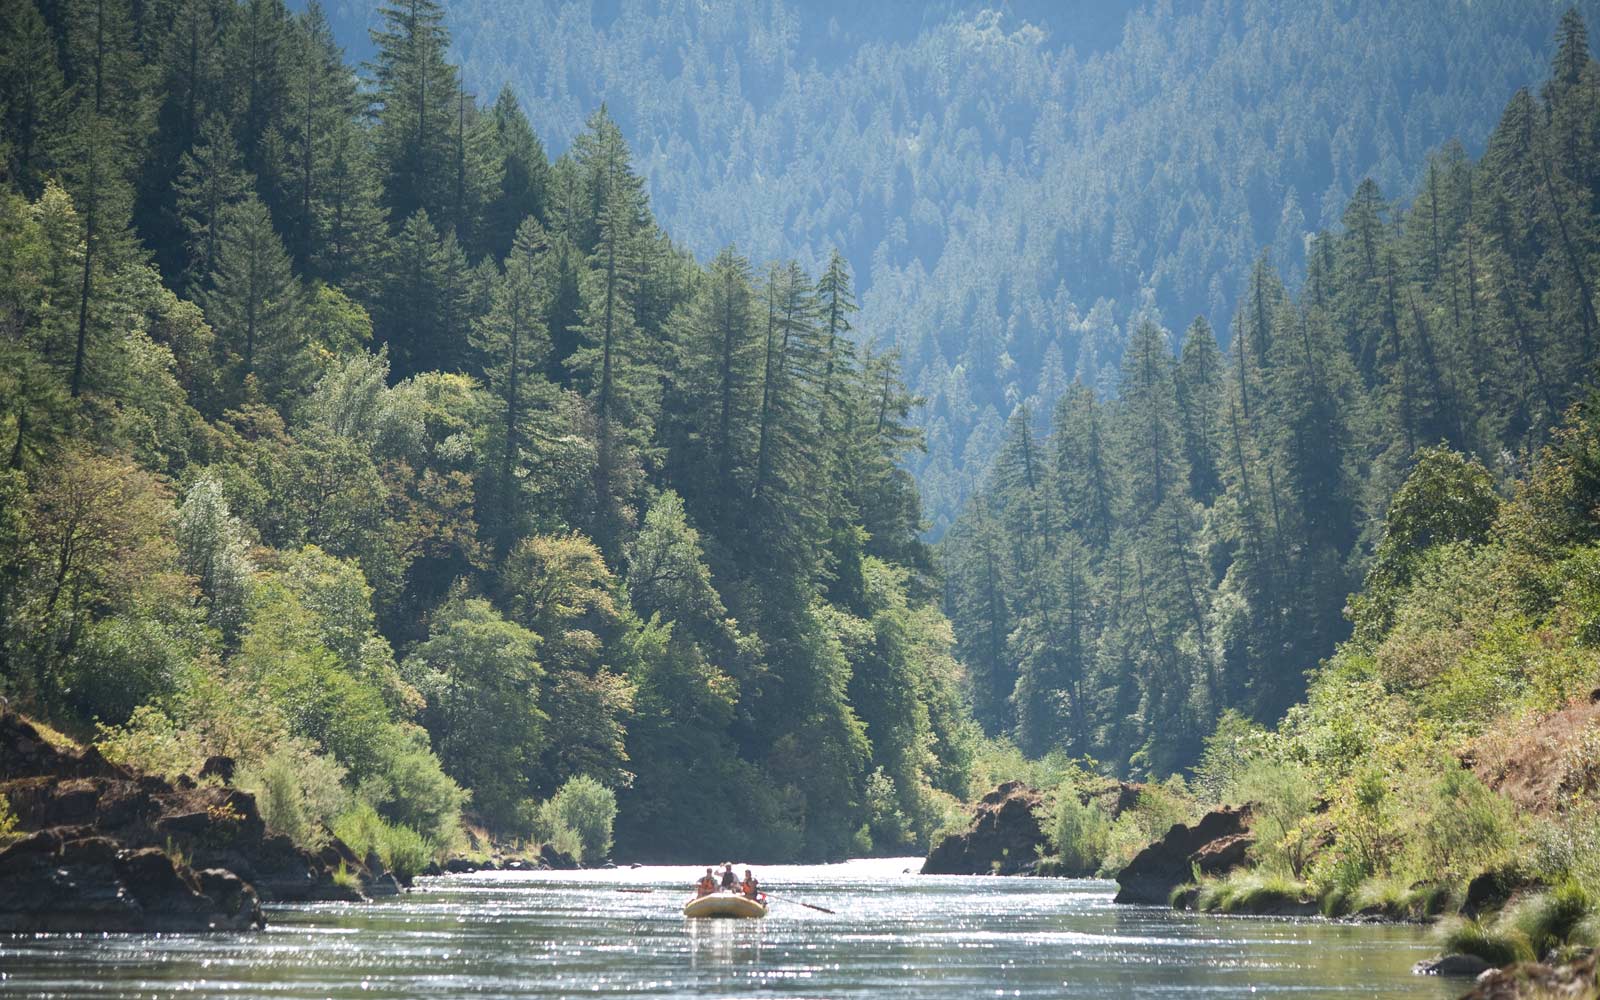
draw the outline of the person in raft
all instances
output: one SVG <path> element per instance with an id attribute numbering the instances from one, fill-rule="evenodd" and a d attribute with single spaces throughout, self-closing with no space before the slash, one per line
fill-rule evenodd
<path id="1" fill-rule="evenodd" d="M 757 880 L 753 875 L 750 869 L 746 868 L 744 872 L 743 879 L 739 890 L 747 897 L 751 899 L 758 899 L 760 894 Z"/>
<path id="2" fill-rule="evenodd" d="M 725 862 L 720 878 L 720 891 L 733 892 L 738 890 L 738 878 L 733 869 L 731 862 Z"/>
<path id="3" fill-rule="evenodd" d="M 713 873 L 713 868 L 707 867 L 705 874 L 698 882 L 696 886 L 696 892 L 697 898 L 711 894 L 717 890 L 717 881 Z"/>

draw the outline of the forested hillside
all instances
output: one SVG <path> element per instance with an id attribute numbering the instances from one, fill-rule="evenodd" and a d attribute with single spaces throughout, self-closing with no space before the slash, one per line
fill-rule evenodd
<path id="1" fill-rule="evenodd" d="M 448 5 L 466 82 L 486 98 L 509 82 L 552 150 L 564 149 L 602 99 L 640 153 L 640 169 L 667 229 L 703 262 L 732 240 L 759 259 L 795 257 L 816 272 L 836 247 L 859 268 L 863 331 L 901 347 L 911 389 L 929 402 L 916 419 L 928 434 L 928 454 L 911 457 L 936 535 L 946 529 L 993 455 L 1016 408 L 1026 404 L 1043 423 L 1073 378 L 1112 394 L 1124 348 L 1145 317 L 1179 327 L 1201 312 L 1212 318 L 1222 341 L 1261 250 L 1293 291 L 1304 281 L 1306 237 L 1335 225 L 1364 178 L 1376 181 L 1385 198 L 1410 200 L 1422 186 L 1427 155 L 1453 137 L 1477 156 L 1508 94 L 1540 80 L 1564 3 L 1518 0 L 1327 4 L 1216 0 L 1200 3 L 681 3 L 670 1 L 519 3 L 465 0 Z M 340 0 L 335 8 L 349 38 L 362 37 L 370 15 L 366 0 Z M 1600 6 L 1579 4 L 1592 23 Z"/>
<path id="2" fill-rule="evenodd" d="M 1090 754 L 1136 773 L 1166 774 L 1193 762 L 1220 713 L 1233 708 L 1270 724 L 1303 695 L 1307 672 L 1348 636 L 1346 596 L 1368 583 L 1350 605 L 1357 636 L 1342 663 L 1365 663 L 1394 624 L 1395 605 L 1434 538 L 1480 537 L 1495 508 L 1491 484 L 1515 479 L 1572 403 L 1590 391 L 1600 339 L 1594 293 L 1600 236 L 1600 77 L 1581 16 L 1572 10 L 1561 21 L 1548 82 L 1512 96 L 1478 161 L 1451 144 L 1425 161 L 1421 191 L 1409 208 L 1394 207 L 1371 180 L 1358 186 L 1334 229 L 1308 242 L 1305 286 L 1292 295 L 1268 254 L 1258 259 L 1232 320 L 1234 344 L 1225 356 L 1205 318 L 1195 320 L 1180 340 L 1148 319 L 1135 328 L 1112 400 L 1079 382 L 1066 391 L 1042 436 L 1026 406 L 1011 418 L 988 484 L 945 539 L 946 591 L 961 657 L 972 672 L 976 716 L 991 731 L 1014 731 L 1024 751 Z M 1490 492 L 1422 481 L 1426 503 L 1399 488 L 1420 456 L 1436 446 L 1479 457 Z M 1470 501 L 1488 507 L 1460 512 L 1471 530 L 1454 526 L 1455 507 Z M 1411 669 L 1428 672 L 1427 652 L 1413 645 Z M 1587 429 L 1565 439 L 1581 450 Z"/>
<path id="3" fill-rule="evenodd" d="M 894 356 L 857 346 L 851 268 L 837 253 L 812 272 L 791 261 L 757 265 L 731 246 L 701 266 L 654 222 L 640 172 L 614 120 L 598 109 L 553 163 L 511 92 L 481 102 L 462 88 L 439 5 L 405 0 L 380 8 L 366 65 L 347 62 L 318 6 L 293 15 L 280 0 L 2 0 L 0 29 L 0 692 L 15 706 L 153 771 L 195 773 L 209 753 L 235 756 L 270 825 L 308 843 L 353 822 L 450 850 L 462 815 L 508 838 L 536 838 L 604 858 L 613 810 L 620 850 L 652 856 L 826 857 L 915 846 L 965 791 L 973 736 L 904 458 L 919 445 Z M 739 823 L 705 823 L 726 808 Z"/>

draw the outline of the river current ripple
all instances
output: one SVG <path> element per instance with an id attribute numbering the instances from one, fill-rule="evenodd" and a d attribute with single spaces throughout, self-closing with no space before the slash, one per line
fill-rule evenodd
<path id="1" fill-rule="evenodd" d="M 207 997 L 269 1000 L 615 996 L 836 998 L 1131 997 L 1443 998 L 1460 995 L 1466 984 L 1415 977 L 1410 966 L 1435 952 L 1427 933 L 1419 928 L 1177 914 L 1158 908 L 1114 906 L 1111 882 L 917 876 L 918 859 L 888 859 L 831 865 L 770 867 L 757 870 L 772 892 L 838 911 L 834 916 L 775 900 L 765 921 L 688 921 L 679 912 L 697 868 L 665 867 L 562 873 L 494 873 L 421 880 L 411 894 L 363 905 L 332 904 L 271 908 L 266 932 L 248 935 L 0 936 L 0 998 L 124 998 Z"/>

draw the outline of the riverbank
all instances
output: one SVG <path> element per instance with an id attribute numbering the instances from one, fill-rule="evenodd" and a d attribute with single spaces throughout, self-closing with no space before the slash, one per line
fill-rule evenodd
<path id="1" fill-rule="evenodd" d="M 315 855 L 268 829 L 251 794 L 231 787 L 232 761 L 214 757 L 199 774 L 169 780 L 108 762 L 95 748 L 81 746 L 10 711 L 0 711 L 0 800 L 6 803 L 0 839 L 0 930 L 10 932 L 163 932 L 249 929 L 264 926 L 261 902 L 355 901 L 401 888 L 374 857 L 359 857 L 335 837 Z"/>

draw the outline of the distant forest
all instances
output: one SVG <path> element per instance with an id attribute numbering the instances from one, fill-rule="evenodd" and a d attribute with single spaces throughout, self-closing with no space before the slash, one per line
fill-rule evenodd
<path id="1" fill-rule="evenodd" d="M 916 415 L 929 449 L 907 459 L 922 489 L 933 538 L 944 532 L 983 475 L 1017 407 L 1028 406 L 1040 431 L 1074 379 L 1114 395 L 1124 349 L 1146 318 L 1179 330 L 1198 314 L 1209 316 L 1224 347 L 1239 335 L 1232 322 L 1262 251 L 1292 292 L 1305 283 L 1307 239 L 1334 227 L 1366 178 L 1387 198 L 1409 203 L 1423 187 L 1427 157 L 1452 138 L 1479 156 L 1508 95 L 1543 78 L 1564 4 L 1513 0 L 1305 3 L 1210 0 L 1201 3 L 1063 2 L 780 3 L 571 0 L 534 4 L 458 0 L 447 7 L 465 80 L 485 101 L 509 83 L 552 151 L 565 149 L 602 101 L 638 150 L 638 167 L 666 230 L 704 262 L 732 241 L 758 260 L 795 258 L 815 274 L 836 248 L 857 266 L 863 335 L 901 349 L 909 388 L 928 402 Z M 346 45 L 364 44 L 374 16 L 370 0 L 334 0 L 331 15 Z M 1594 24 L 1600 5 L 1586 0 L 1578 8 Z"/>
<path id="2" fill-rule="evenodd" d="M 1477 162 L 1452 143 L 1425 161 L 1420 195 L 1407 209 L 1396 208 L 1370 180 L 1359 185 L 1335 229 L 1309 241 L 1304 288 L 1292 296 L 1268 254 L 1257 260 L 1233 320 L 1234 344 L 1226 356 L 1203 317 L 1188 327 L 1175 358 L 1173 336 L 1147 319 L 1133 331 L 1112 400 L 1077 382 L 1054 407 L 1044 436 L 1026 406 L 1013 415 L 984 488 L 942 542 L 947 606 L 972 683 L 976 716 L 989 731 L 1014 732 L 1025 752 L 1088 754 L 1134 774 L 1165 774 L 1192 764 L 1221 712 L 1233 708 L 1271 725 L 1305 694 L 1306 674 L 1351 634 L 1345 604 L 1353 592 L 1349 614 L 1369 645 L 1395 623 L 1380 600 L 1396 601 L 1411 570 L 1388 551 L 1420 551 L 1447 534 L 1448 503 L 1441 502 L 1440 523 L 1383 524 L 1393 498 L 1426 448 L 1479 456 L 1502 486 L 1525 474 L 1530 457 L 1593 386 L 1600 339 L 1594 293 L 1600 270 L 1600 82 L 1582 17 L 1572 10 L 1562 19 L 1547 83 L 1515 92 Z"/>

